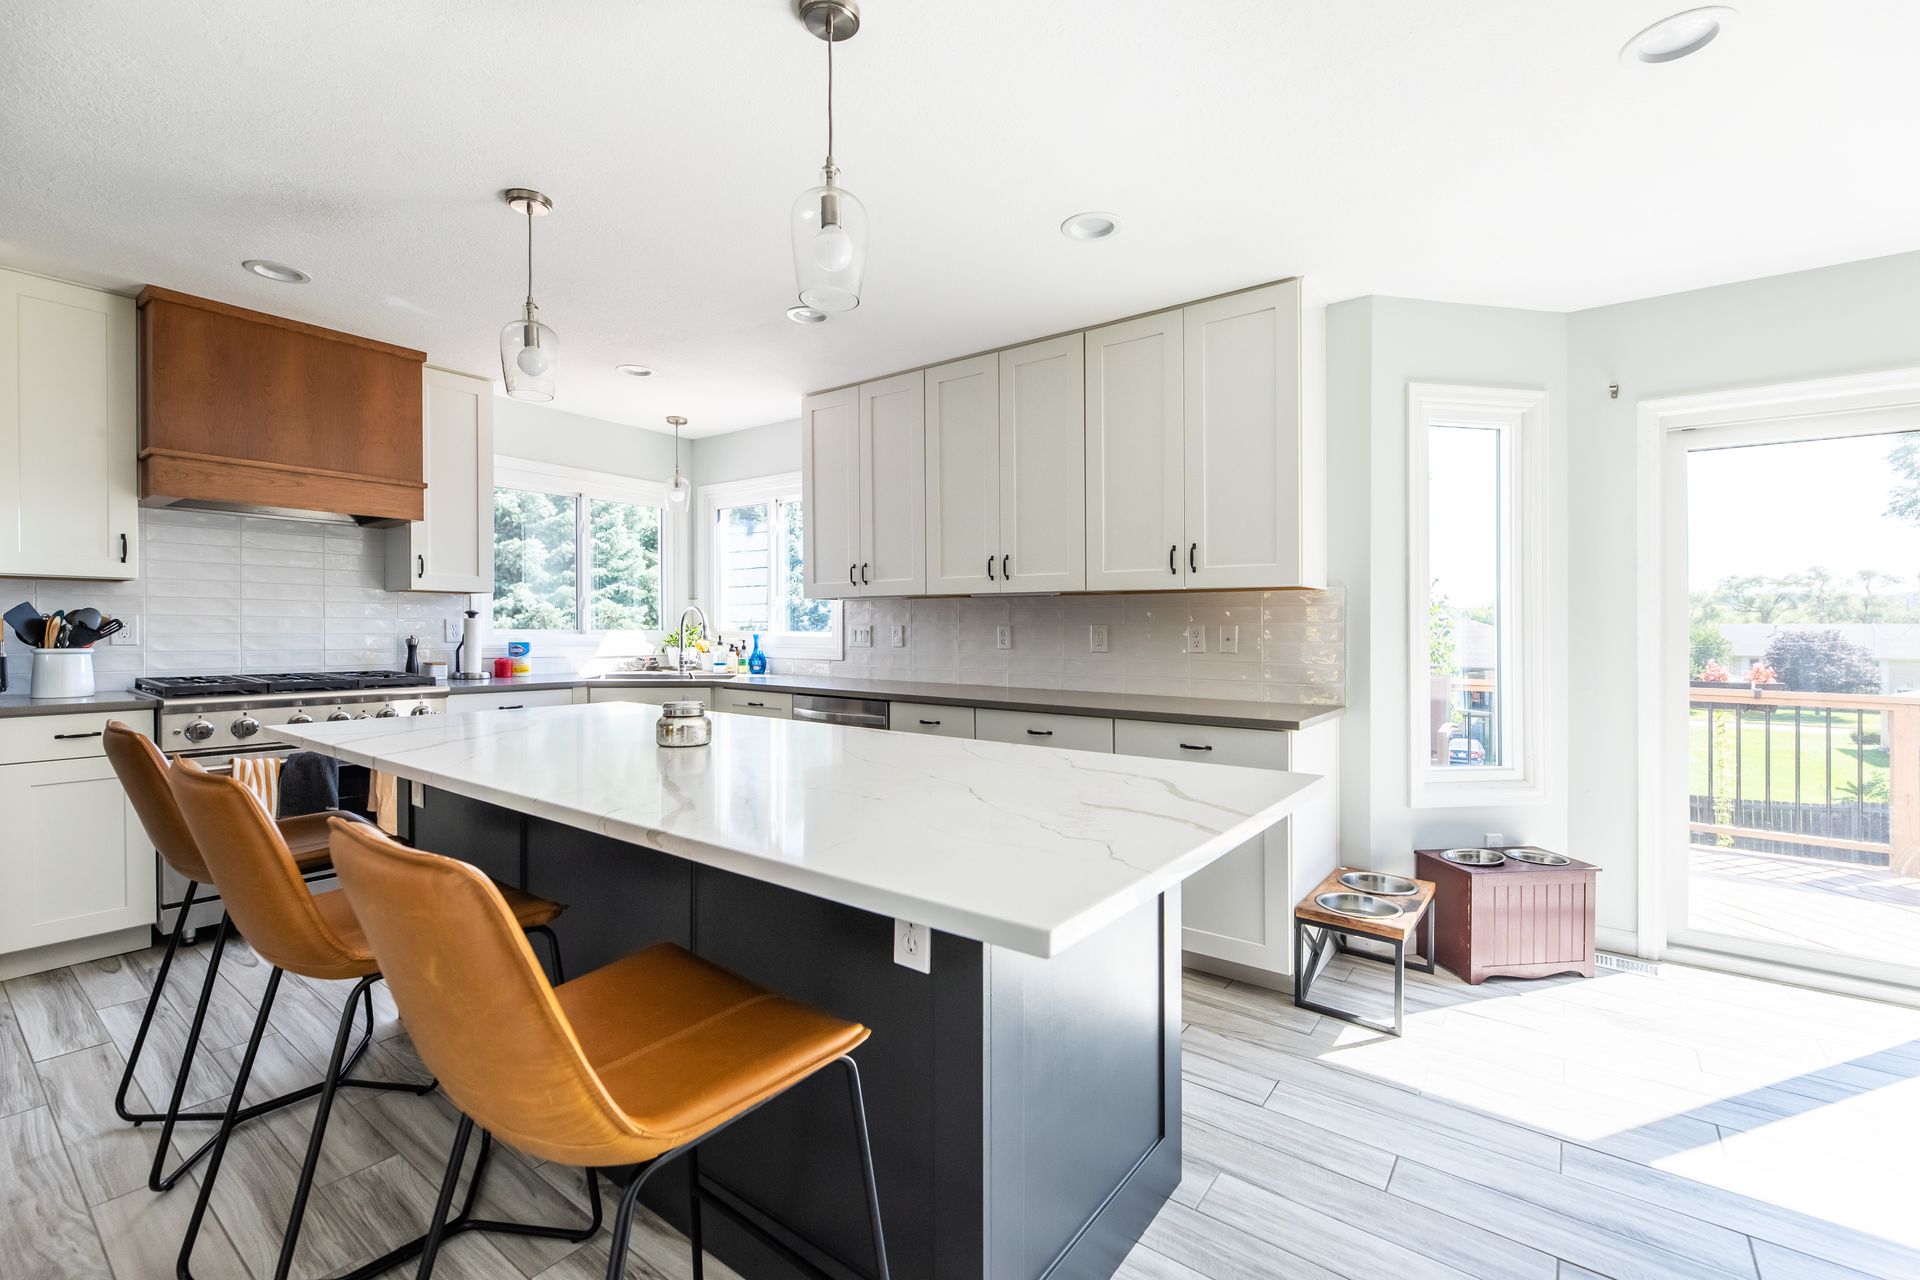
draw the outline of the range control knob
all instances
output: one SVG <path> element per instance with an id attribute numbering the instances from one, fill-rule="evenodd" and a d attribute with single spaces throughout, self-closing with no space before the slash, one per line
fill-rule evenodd
<path id="1" fill-rule="evenodd" d="M 432 714 L 431 708 L 426 703 L 422 702 L 414 706 L 409 713 L 412 716 L 423 716 Z"/>
<path id="2" fill-rule="evenodd" d="M 369 713 L 363 710 L 354 715 L 352 718 L 356 720 L 362 719 L 371 718 Z"/>
<path id="3" fill-rule="evenodd" d="M 242 716 L 234 721 L 230 727 L 232 733 L 239 738 L 247 738 L 258 732 L 261 726 L 258 720 L 250 716 Z"/>
<path id="4" fill-rule="evenodd" d="M 349 714 L 343 710 L 336 710 L 328 715 L 327 719 L 331 722 L 336 721 L 345 721 L 352 718 Z"/>
<path id="5" fill-rule="evenodd" d="M 288 724 L 303 724 L 312 722 L 312 717 L 302 710 L 296 710 L 293 715 L 289 717 Z"/>
<path id="6" fill-rule="evenodd" d="M 392 718 L 397 717 L 400 713 L 390 704 L 382 707 L 379 711 L 375 713 L 376 718 Z"/>
<path id="7" fill-rule="evenodd" d="M 184 734 L 189 741 L 196 742 L 203 742 L 212 737 L 215 732 L 215 725 L 204 719 L 197 719 L 185 725 Z"/>

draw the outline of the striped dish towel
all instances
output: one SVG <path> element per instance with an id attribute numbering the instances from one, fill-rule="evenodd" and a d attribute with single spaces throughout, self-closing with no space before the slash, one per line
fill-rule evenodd
<path id="1" fill-rule="evenodd" d="M 274 756 L 235 756 L 232 761 L 232 777 L 242 785 L 262 807 L 270 819 L 278 814 L 281 759 Z"/>

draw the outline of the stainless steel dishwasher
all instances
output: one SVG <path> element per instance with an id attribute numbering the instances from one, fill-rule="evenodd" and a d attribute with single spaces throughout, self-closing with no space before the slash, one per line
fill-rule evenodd
<path id="1" fill-rule="evenodd" d="M 883 729 L 888 728 L 888 704 L 884 701 L 867 699 L 795 694 L 792 715 L 795 720 Z"/>

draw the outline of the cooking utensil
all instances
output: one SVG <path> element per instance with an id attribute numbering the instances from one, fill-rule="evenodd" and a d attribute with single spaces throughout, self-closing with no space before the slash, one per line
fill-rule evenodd
<path id="1" fill-rule="evenodd" d="M 1317 895 L 1314 902 L 1323 909 L 1336 914 L 1358 919 L 1375 920 L 1392 919 L 1404 913 L 1399 905 L 1387 899 L 1362 893 L 1332 892 Z"/>
<path id="2" fill-rule="evenodd" d="M 46 616 L 41 647 L 46 648 L 57 648 L 62 647 L 60 643 L 65 624 L 64 611 L 57 610 Z"/>
<path id="3" fill-rule="evenodd" d="M 1341 875 L 1337 881 L 1342 886 L 1360 893 L 1384 897 L 1412 896 L 1418 893 L 1418 886 L 1413 880 L 1392 874 L 1367 871 L 1352 871 Z"/>
<path id="4" fill-rule="evenodd" d="M 1457 848 L 1445 850 L 1440 855 L 1444 860 L 1462 865 L 1475 866 L 1495 866 L 1503 864 L 1507 857 L 1500 850 L 1481 848 Z"/>
<path id="5" fill-rule="evenodd" d="M 1544 866 L 1564 866 L 1570 864 L 1571 859 L 1563 855 L 1532 847 L 1514 847 L 1503 850 L 1507 857 L 1526 863 Z"/>
<path id="6" fill-rule="evenodd" d="M 83 625 L 71 625 L 66 637 L 66 647 L 77 648 L 88 648 L 100 638 L 100 631 L 95 627 Z"/>
<path id="7" fill-rule="evenodd" d="M 22 642 L 38 648 L 36 641 L 41 631 L 41 616 L 38 610 L 29 602 L 24 601 L 5 612 L 4 619 L 13 629 Z"/>
<path id="8" fill-rule="evenodd" d="M 116 618 L 107 618 L 96 631 L 93 643 L 105 639 L 122 630 L 125 624 L 123 620 Z"/>
<path id="9" fill-rule="evenodd" d="M 67 613 L 67 621 L 77 627 L 83 626 L 91 628 L 99 628 L 105 616 L 96 608 L 86 607 L 76 610 L 72 610 Z"/>

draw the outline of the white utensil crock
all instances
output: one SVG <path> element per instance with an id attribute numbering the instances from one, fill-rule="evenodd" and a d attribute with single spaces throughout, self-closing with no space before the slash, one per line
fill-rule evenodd
<path id="1" fill-rule="evenodd" d="M 33 651 L 30 696 L 35 699 L 66 698 L 90 696 L 96 691 L 93 654 L 90 649 L 37 649 Z"/>

